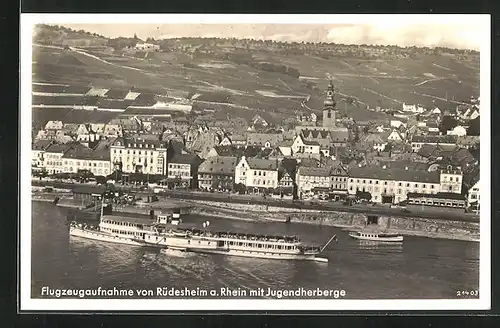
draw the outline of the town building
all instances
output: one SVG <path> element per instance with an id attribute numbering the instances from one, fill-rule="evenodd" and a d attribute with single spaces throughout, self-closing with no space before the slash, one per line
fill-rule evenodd
<path id="1" fill-rule="evenodd" d="M 93 150 L 81 144 L 74 144 L 62 155 L 62 173 L 77 173 L 80 171 L 87 171 L 96 176 L 107 176 L 112 173 L 112 168 L 110 158 L 110 154 L 109 150 Z"/>
<path id="2" fill-rule="evenodd" d="M 31 166 L 33 171 L 43 171 L 46 169 L 45 162 L 46 157 L 45 152 L 48 147 L 54 143 L 52 140 L 38 140 L 33 143 L 32 147 L 31 156 Z"/>
<path id="3" fill-rule="evenodd" d="M 466 200 L 464 196 L 460 194 L 444 192 L 439 192 L 435 194 L 412 193 L 408 193 L 407 198 L 407 203 L 411 205 L 434 206 L 462 209 L 466 208 Z"/>
<path id="4" fill-rule="evenodd" d="M 278 147 L 279 143 L 283 141 L 283 137 L 282 133 L 260 133 L 254 132 L 252 133 L 247 133 L 247 140 L 246 145 L 251 146 L 265 148 L 273 148 Z"/>
<path id="5" fill-rule="evenodd" d="M 298 135 L 293 142 L 291 146 L 291 152 L 292 156 L 301 155 L 319 155 L 320 153 L 320 146 L 318 142 L 305 140 L 302 136 L 303 135 Z"/>
<path id="6" fill-rule="evenodd" d="M 258 193 L 266 189 L 275 189 L 278 185 L 278 162 L 273 160 L 257 158 L 242 156 L 235 168 L 235 184 L 242 184 L 246 186 L 248 191 L 250 188 L 254 193 Z"/>
<path id="7" fill-rule="evenodd" d="M 331 194 L 333 195 L 333 199 L 337 201 L 346 198 L 348 193 L 348 183 L 349 171 L 348 166 L 339 161 L 337 161 L 332 165 L 332 169 L 330 173 L 331 179 Z"/>
<path id="8" fill-rule="evenodd" d="M 198 188 L 205 190 L 218 190 L 229 191 L 233 190 L 235 172 L 235 168 L 237 164 L 237 158 L 233 156 L 215 156 L 207 158 L 199 165 L 198 172 Z"/>
<path id="9" fill-rule="evenodd" d="M 45 169 L 48 174 L 57 174 L 63 172 L 63 160 L 62 158 L 64 154 L 71 146 L 70 144 L 62 144 L 52 143 L 45 149 L 44 158 L 44 165 Z"/>
<path id="10" fill-rule="evenodd" d="M 135 47 L 137 50 L 146 51 L 158 51 L 160 50 L 160 46 L 155 44 L 147 43 L 137 43 Z"/>
<path id="11" fill-rule="evenodd" d="M 44 128 L 44 130 L 62 130 L 64 125 L 62 121 L 55 121 L 49 120 L 46 124 Z"/>
<path id="12" fill-rule="evenodd" d="M 411 140 L 411 146 L 413 152 L 418 152 L 420 148 L 424 145 L 433 145 L 446 146 L 450 147 L 456 146 L 457 142 L 457 136 L 450 135 L 442 136 L 427 135 L 427 136 L 414 135 Z"/>
<path id="13" fill-rule="evenodd" d="M 331 179 L 330 175 L 331 169 L 328 167 L 310 167 L 300 166 L 297 171 L 296 177 L 297 191 L 299 198 L 305 198 L 317 194 L 329 194 L 331 186 Z"/>
<path id="14" fill-rule="evenodd" d="M 364 167 L 352 167 L 349 173 L 348 184 L 348 193 L 355 196 L 357 192 L 367 192 L 371 194 L 371 201 L 377 203 L 399 203 L 406 200 L 409 193 L 434 194 L 441 192 L 461 193 L 462 173 L 459 169 L 448 168 L 440 171 L 432 171 L 414 170 L 373 166 L 368 166 Z"/>
<path id="15" fill-rule="evenodd" d="M 422 106 L 418 105 L 411 105 L 403 103 L 403 111 L 405 112 L 420 113 L 424 113 L 426 110 Z"/>
<path id="16" fill-rule="evenodd" d="M 178 154 L 168 161 L 167 178 L 167 186 L 175 188 L 193 188 L 198 186 L 198 168 L 202 160 L 195 154 Z"/>
<path id="17" fill-rule="evenodd" d="M 110 146 L 110 158 L 113 165 L 113 169 L 118 169 L 125 173 L 142 173 L 166 175 L 167 171 L 167 143 L 159 140 L 157 136 L 140 135 L 131 137 L 117 137 Z"/>

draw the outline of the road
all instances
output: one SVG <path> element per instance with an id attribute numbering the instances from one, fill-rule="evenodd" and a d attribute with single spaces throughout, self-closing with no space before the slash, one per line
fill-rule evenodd
<path id="1" fill-rule="evenodd" d="M 166 190 L 165 195 L 168 198 L 186 200 L 196 200 L 207 201 L 228 202 L 244 204 L 265 205 L 299 209 L 306 209 L 328 211 L 337 211 L 366 214 L 367 215 L 377 215 L 401 217 L 408 217 L 428 219 L 436 219 L 452 221 L 473 222 L 479 223 L 479 216 L 465 213 L 448 209 L 432 208 L 423 208 L 419 206 L 410 206 L 410 213 L 405 213 L 400 209 L 396 208 L 392 208 L 382 205 L 370 206 L 372 205 L 357 204 L 352 206 L 344 205 L 339 202 L 315 201 L 315 202 L 284 199 L 264 198 L 261 196 L 255 196 L 221 193 L 214 193 L 194 191 L 176 190 Z M 83 184 L 73 184 L 61 182 L 32 180 L 32 185 L 37 186 L 50 186 L 54 188 L 69 189 L 71 190 Z M 129 186 L 116 188 L 128 192 L 133 192 L 139 189 Z"/>

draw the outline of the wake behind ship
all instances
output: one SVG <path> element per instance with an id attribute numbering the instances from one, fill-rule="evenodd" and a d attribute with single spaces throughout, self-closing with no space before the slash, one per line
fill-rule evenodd
<path id="1" fill-rule="evenodd" d="M 94 240 L 139 246 L 149 246 L 173 249 L 188 252 L 218 254 L 269 259 L 294 260 L 309 260 L 321 262 L 328 262 L 327 258 L 319 256 L 336 236 L 332 236 L 323 247 L 315 245 L 306 245 L 297 236 L 272 236 L 232 232 L 211 231 L 205 225 L 203 229 L 199 229 L 180 223 L 179 214 L 157 215 L 155 219 L 151 219 L 131 217 L 126 217 L 115 215 L 103 215 L 103 203 L 101 209 L 100 221 L 98 227 L 93 227 L 72 222 L 69 231 L 70 235 Z"/>

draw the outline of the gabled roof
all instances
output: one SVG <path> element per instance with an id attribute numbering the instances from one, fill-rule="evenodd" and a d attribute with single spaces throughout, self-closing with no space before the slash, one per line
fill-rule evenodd
<path id="1" fill-rule="evenodd" d="M 278 166 L 278 162 L 276 160 L 272 160 L 253 157 L 249 157 L 251 158 L 245 158 L 248 164 L 251 169 L 266 170 L 277 170 Z"/>
<path id="2" fill-rule="evenodd" d="M 176 154 L 172 159 L 168 160 L 168 163 L 182 164 L 186 164 L 197 165 L 201 162 L 201 160 L 199 156 L 195 154 Z"/>
<path id="3" fill-rule="evenodd" d="M 233 156 L 213 156 L 215 157 L 210 157 L 206 159 L 200 165 L 197 172 L 202 173 L 223 174 L 230 175 L 234 174 L 237 163 L 237 158 Z"/>
<path id="4" fill-rule="evenodd" d="M 32 146 L 32 150 L 46 150 L 53 142 L 53 140 L 38 140 L 34 142 Z"/>
<path id="5" fill-rule="evenodd" d="M 67 158 L 87 160 L 95 160 L 110 161 L 110 154 L 109 150 L 101 150 L 95 151 L 81 144 L 77 143 L 72 145 L 64 154 L 62 158 Z"/>
<path id="6" fill-rule="evenodd" d="M 297 174 L 301 176 L 313 176 L 326 177 L 330 176 L 331 170 L 331 168 L 327 167 L 310 167 L 301 166 L 298 170 Z"/>

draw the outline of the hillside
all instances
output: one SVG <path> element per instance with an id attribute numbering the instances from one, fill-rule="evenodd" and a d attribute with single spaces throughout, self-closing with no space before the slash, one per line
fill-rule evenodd
<path id="1" fill-rule="evenodd" d="M 374 120 L 387 119 L 386 114 L 369 111 L 365 107 L 401 108 L 403 103 L 419 103 L 426 107 L 455 108 L 459 103 L 479 94 L 479 57 L 477 52 L 443 49 L 355 46 L 324 44 L 285 44 L 270 42 L 212 39 L 147 40 L 160 44 L 162 50 L 158 52 L 144 52 L 122 47 L 115 44 L 134 44 L 129 40 L 111 40 L 81 31 L 68 31 L 59 27 L 40 26 L 35 38 L 33 76 L 35 82 L 56 83 L 78 86 L 91 86 L 122 89 L 140 88 L 149 93 L 164 96 L 192 98 L 198 107 L 216 109 L 218 118 L 229 114 L 249 119 L 258 113 L 277 123 L 299 111 L 321 111 L 324 92 L 329 79 L 333 79 L 337 92 L 337 103 L 341 112 L 357 120 Z"/>

